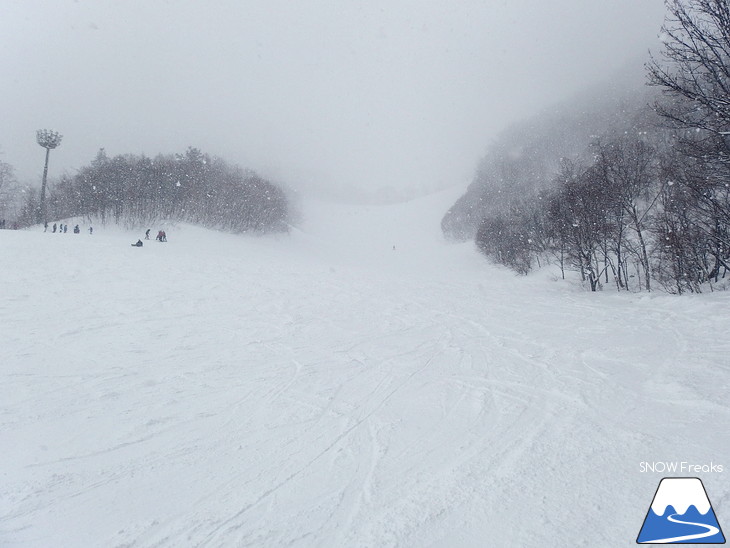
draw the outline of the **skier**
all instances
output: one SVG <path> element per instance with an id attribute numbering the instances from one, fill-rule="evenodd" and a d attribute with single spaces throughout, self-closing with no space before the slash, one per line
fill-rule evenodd
<path id="1" fill-rule="evenodd" d="M 64 224 L 63 227 L 63 232 L 66 233 L 67 233 L 68 227 L 69 226 Z"/>
<path id="2" fill-rule="evenodd" d="M 89 227 L 89 234 L 92 235 L 93 233 L 93 227 Z"/>
<path id="3" fill-rule="evenodd" d="M 55 222 L 52 227 L 52 233 L 56 233 L 57 229 L 57 225 Z"/>
<path id="4" fill-rule="evenodd" d="M 145 239 L 148 240 L 149 240 L 149 236 L 151 229 L 148 228 L 145 233 Z"/>

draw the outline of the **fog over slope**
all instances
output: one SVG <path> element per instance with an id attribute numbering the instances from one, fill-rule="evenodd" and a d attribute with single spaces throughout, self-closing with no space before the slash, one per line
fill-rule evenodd
<path id="1" fill-rule="evenodd" d="M 514 124 L 500 134 L 487 149 L 465 194 L 459 198 L 442 219 L 442 228 L 447 237 L 460 240 L 473 238 L 482 219 L 487 213 L 505 208 L 512 201 L 530 195 L 536 190 L 546 187 L 558 172 L 562 160 L 588 161 L 591 155 L 589 146 L 593 140 L 619 132 L 635 132 L 647 130 L 650 126 L 648 120 L 654 117 L 650 107 L 659 93 L 655 89 L 646 86 L 643 65 L 632 63 L 605 81 L 579 93 L 569 99 L 556 104 L 537 115 Z"/>

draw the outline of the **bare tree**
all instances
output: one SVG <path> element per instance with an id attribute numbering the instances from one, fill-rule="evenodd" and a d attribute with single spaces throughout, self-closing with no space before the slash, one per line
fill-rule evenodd
<path id="1" fill-rule="evenodd" d="M 669 15 L 662 29 L 664 48 L 662 54 L 663 62 L 653 57 L 647 66 L 650 84 L 662 87 L 670 96 L 683 98 L 683 101 L 672 101 L 659 104 L 659 113 L 679 127 L 704 130 L 713 135 L 721 135 L 730 130 L 730 4 L 725 0 L 667 0 Z"/>
<path id="2" fill-rule="evenodd" d="M 717 277 L 721 268 L 726 269 L 730 254 L 730 3 L 726 0 L 670 0 L 668 4 L 670 14 L 663 28 L 664 42 L 663 63 L 653 57 L 648 66 L 650 83 L 663 88 L 668 98 L 657 105 L 657 112 L 677 130 L 677 148 L 687 159 L 677 172 L 682 174 L 675 179 L 688 190 L 692 198 L 691 203 L 696 213 L 693 217 L 696 227 L 707 237 L 710 244 L 706 252 L 714 258 L 714 264 L 707 268 L 706 282 Z"/>
<path id="3" fill-rule="evenodd" d="M 611 198 L 613 213 L 612 217 L 616 226 L 614 251 L 618 265 L 619 288 L 624 281 L 625 263 L 623 255 L 624 250 L 635 248 L 635 254 L 644 274 L 644 282 L 646 290 L 651 291 L 651 272 L 646 235 L 650 219 L 649 214 L 657 203 L 658 195 L 655 191 L 653 197 L 651 191 L 656 185 L 657 173 L 656 152 L 642 140 L 627 137 L 623 137 L 606 143 L 599 142 L 595 146 L 597 154 L 596 169 Z M 626 228 L 632 230 L 637 240 L 635 246 L 630 246 L 623 232 Z"/>

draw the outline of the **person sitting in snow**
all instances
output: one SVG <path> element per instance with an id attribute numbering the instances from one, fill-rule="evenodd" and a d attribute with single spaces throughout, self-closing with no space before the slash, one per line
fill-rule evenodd
<path id="1" fill-rule="evenodd" d="M 75 235 L 80 233 L 80 228 L 78 224 L 76 225 L 75 226 L 73 231 Z"/>
<path id="2" fill-rule="evenodd" d="M 142 240 L 138 239 L 139 240 L 135 243 L 130 245 L 132 246 L 135 247 L 142 247 L 143 245 L 143 244 Z"/>

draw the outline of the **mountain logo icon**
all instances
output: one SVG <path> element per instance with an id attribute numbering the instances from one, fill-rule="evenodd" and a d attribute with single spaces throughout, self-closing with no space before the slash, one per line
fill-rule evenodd
<path id="1" fill-rule="evenodd" d="M 725 538 L 701 480 L 697 478 L 663 478 L 660 482 L 637 539 L 637 544 L 725 544 Z"/>

